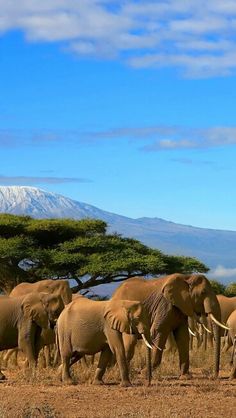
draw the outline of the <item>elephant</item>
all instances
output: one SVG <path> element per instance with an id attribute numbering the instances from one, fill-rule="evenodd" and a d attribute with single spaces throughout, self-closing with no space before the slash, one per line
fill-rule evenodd
<path id="1" fill-rule="evenodd" d="M 236 296 L 234 297 L 228 297 L 221 294 L 220 294 L 216 296 L 218 300 L 220 306 L 221 314 L 221 318 L 222 322 L 226 323 L 230 315 L 236 308 Z"/>
<path id="2" fill-rule="evenodd" d="M 228 319 L 233 311 L 236 309 L 236 297 L 228 297 L 224 295 L 220 294 L 216 296 L 220 306 L 221 316 L 221 320 L 223 323 L 227 323 Z M 226 352 L 231 346 L 231 340 L 226 338 L 224 341 L 223 351 Z M 213 346 L 213 340 L 212 333 L 210 336 L 208 333 L 206 341 L 205 339 L 205 344 L 206 346 L 208 342 L 210 346 Z M 220 332 L 221 337 L 225 337 L 226 333 L 222 329 Z M 211 324 L 209 320 L 208 319 L 208 323 L 207 327 L 211 329 L 212 324 Z"/>
<path id="3" fill-rule="evenodd" d="M 0 296 L 0 351 L 19 347 L 25 355 L 28 360 L 31 371 L 36 366 L 38 355 L 40 348 L 40 336 L 41 332 L 55 326 L 57 319 L 64 308 L 64 305 L 61 297 L 40 292 L 33 292 L 23 296 L 15 297 Z M 0 378 L 4 379 L 3 373 Z"/>
<path id="4" fill-rule="evenodd" d="M 94 384 L 103 384 L 102 379 L 108 364 L 114 354 L 118 363 L 121 379 L 121 386 L 130 386 L 129 374 L 122 337 L 122 333 L 126 333 L 130 334 L 135 333 L 141 334 L 146 344 L 151 348 L 150 333 L 150 326 L 147 314 L 144 308 L 140 302 L 124 300 L 96 301 L 91 300 L 84 297 L 79 297 L 66 306 L 57 321 L 56 334 L 57 343 L 63 364 L 60 366 L 61 380 L 66 383 L 73 383 L 69 371 L 70 366 L 79 360 L 85 355 L 92 355 L 101 352 L 99 362 L 95 373 Z"/>
<path id="5" fill-rule="evenodd" d="M 230 376 L 231 379 L 235 379 L 236 377 L 236 308 L 230 315 L 227 321 L 227 324 L 230 329 L 229 329 L 227 337 L 228 346 L 229 346 L 233 345 L 233 349 L 231 358 L 232 368 Z"/>
<path id="6" fill-rule="evenodd" d="M 17 285 L 11 292 L 8 296 L 18 296 L 25 295 L 31 292 L 43 292 L 47 293 L 61 296 L 64 304 L 65 305 L 71 302 L 72 298 L 72 292 L 70 288 L 69 284 L 67 280 L 58 280 L 47 279 L 39 281 L 33 283 L 23 282 Z"/>
<path id="7" fill-rule="evenodd" d="M 125 298 L 131 300 L 137 300 L 143 303 L 148 312 L 151 325 L 151 337 L 156 348 L 153 363 L 153 367 L 157 366 L 161 363 L 162 355 L 168 335 L 173 332 L 176 343 L 179 356 L 180 377 L 182 379 L 191 377 L 189 370 L 189 342 L 188 317 L 193 317 L 198 319 L 201 315 L 208 315 L 214 322 L 215 349 L 214 356 L 214 375 L 218 376 L 219 371 L 220 353 L 220 339 L 219 326 L 225 327 L 221 322 L 219 303 L 207 278 L 201 274 L 185 274 L 176 273 L 160 278 L 155 278 L 148 280 L 141 277 L 136 277 L 128 279 L 117 288 L 112 296 L 112 300 L 121 300 Z M 127 360 L 130 361 L 133 356 L 137 337 L 124 334 L 123 336 Z M 149 351 L 148 360 L 148 369 L 150 374 L 150 353 Z M 149 382 L 151 377 L 149 374 Z"/>
<path id="8" fill-rule="evenodd" d="M 73 296 L 69 284 L 67 280 L 58 280 L 46 279 L 33 283 L 29 283 L 23 282 L 18 285 L 13 289 L 9 295 L 11 297 L 25 295 L 31 292 L 44 292 L 50 294 L 56 295 L 60 295 L 65 305 L 71 302 Z M 44 352 L 44 362 L 47 367 L 50 363 L 50 352 L 49 345 L 54 344 L 55 342 L 55 333 L 53 329 L 49 329 L 47 330 L 43 330 L 40 337 L 39 347 L 41 348 L 45 347 Z M 8 360 L 14 353 L 17 359 L 17 353 L 14 352 L 17 350 L 9 350 L 4 357 L 4 361 L 6 364 Z M 53 364 L 57 362 L 57 354 L 55 353 Z M 17 360 L 15 361 L 17 364 Z"/>

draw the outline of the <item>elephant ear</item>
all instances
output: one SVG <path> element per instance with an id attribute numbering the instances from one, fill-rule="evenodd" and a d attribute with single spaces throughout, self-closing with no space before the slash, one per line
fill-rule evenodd
<path id="1" fill-rule="evenodd" d="M 23 314 L 24 318 L 30 319 L 31 320 L 37 324 L 40 328 L 48 328 L 50 324 L 49 325 L 49 320 L 48 315 L 40 299 L 37 294 L 30 294 L 26 296 L 22 302 L 21 307 Z"/>
<path id="2" fill-rule="evenodd" d="M 65 306 L 62 299 L 61 295 L 48 294 L 46 293 L 40 292 L 39 294 L 40 300 L 46 312 L 48 313 L 49 319 L 53 320 L 57 320 L 57 319 L 64 308 Z"/>
<path id="3" fill-rule="evenodd" d="M 171 275 L 163 286 L 162 291 L 166 299 L 170 301 L 173 305 L 180 309 L 185 315 L 189 316 L 193 316 L 194 312 L 192 303 L 190 295 L 189 286 L 181 275 Z"/>
<path id="4" fill-rule="evenodd" d="M 132 318 L 139 316 L 139 309 L 141 315 L 141 306 L 139 302 L 122 300 L 120 301 L 113 301 L 109 303 L 104 313 L 104 317 L 107 321 L 109 325 L 112 329 L 116 330 L 122 333 L 132 334 Z"/>

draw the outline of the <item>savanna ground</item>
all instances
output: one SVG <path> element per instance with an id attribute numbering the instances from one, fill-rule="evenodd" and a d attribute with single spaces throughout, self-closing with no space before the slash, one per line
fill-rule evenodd
<path id="1" fill-rule="evenodd" d="M 186 418 L 193 417 L 203 418 L 214 417 L 236 417 L 236 381 L 228 380 L 230 369 L 229 363 L 230 353 L 222 354 L 220 379 L 214 381 L 211 377 L 213 359 L 211 348 L 206 352 L 201 348 L 191 352 L 191 370 L 193 374 L 193 380 L 178 380 L 178 360 L 176 354 L 164 354 L 163 362 L 159 370 L 154 372 L 152 384 L 149 388 L 145 384 L 145 358 L 143 346 L 137 350 L 131 366 L 131 378 L 133 386 L 129 388 L 123 388 L 119 386 L 119 375 L 117 367 L 110 368 L 106 373 L 104 379 L 106 383 L 104 386 L 95 386 L 91 384 L 94 371 L 96 367 L 96 359 L 94 364 L 78 364 L 73 366 L 73 374 L 76 384 L 71 386 L 62 384 L 58 379 L 57 370 L 49 368 L 44 369 L 39 366 L 35 378 L 31 379 L 23 366 L 16 368 L 10 364 L 4 372 L 8 380 L 0 383 L 0 418 L 36 418 L 40 417 L 49 418 L 82 418 L 149 417 L 153 418 L 158 417 Z"/>

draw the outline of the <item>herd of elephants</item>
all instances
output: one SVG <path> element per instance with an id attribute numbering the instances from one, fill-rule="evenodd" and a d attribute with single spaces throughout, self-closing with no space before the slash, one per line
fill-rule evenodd
<path id="1" fill-rule="evenodd" d="M 115 291 L 110 300 L 102 301 L 91 300 L 79 294 L 73 294 L 67 280 L 42 280 L 35 283 L 22 283 L 16 286 L 8 296 L 0 296 L 0 351 L 7 350 L 5 359 L 19 350 L 24 353 L 26 366 L 34 376 L 40 349 L 56 344 L 56 353 L 60 363 L 58 372 L 63 383 L 72 383 L 70 366 L 86 355 L 100 354 L 94 378 L 94 384 L 102 384 L 106 367 L 116 360 L 119 369 L 122 386 L 130 386 L 129 365 L 134 353 L 137 340 L 142 338 L 146 346 L 147 378 L 150 384 L 152 368 L 159 365 L 168 340 L 174 341 L 179 356 L 180 378 L 189 378 L 189 351 L 191 335 L 201 335 L 200 328 L 211 338 L 214 355 L 213 371 L 216 378 L 220 372 L 221 337 L 226 335 L 227 348 L 232 347 L 231 363 L 232 367 L 230 378 L 236 378 L 236 297 L 227 297 L 215 294 L 207 278 L 201 274 L 175 274 L 149 280 L 139 277 L 130 278 L 121 284 Z M 7 378 L 0 370 L 0 381 Z"/>

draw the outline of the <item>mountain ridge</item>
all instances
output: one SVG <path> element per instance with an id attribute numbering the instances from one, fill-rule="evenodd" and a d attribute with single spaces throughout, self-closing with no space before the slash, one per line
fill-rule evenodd
<path id="1" fill-rule="evenodd" d="M 56 193 L 45 191 L 36 187 L 26 186 L 0 186 L 0 212 L 4 212 L 19 215 L 27 215 L 37 218 L 59 218 L 64 217 L 78 219 L 82 219 L 86 217 L 102 219 L 107 222 L 109 232 L 116 232 L 129 237 L 135 238 L 152 247 L 157 248 L 169 254 L 184 255 L 198 258 L 205 263 L 213 270 L 219 265 L 223 266 L 227 269 L 231 269 L 235 267 L 236 263 L 236 231 L 230 231 L 218 229 L 203 228 L 190 225 L 180 224 L 157 217 L 151 218 L 147 217 L 133 218 L 108 212 L 86 203 L 77 201 Z"/>

